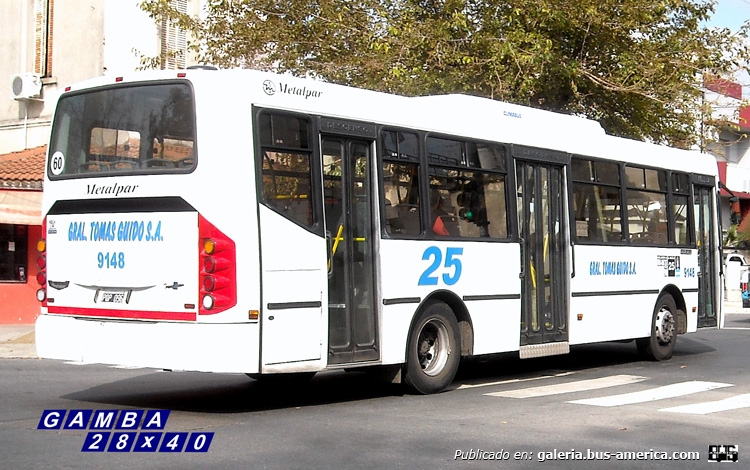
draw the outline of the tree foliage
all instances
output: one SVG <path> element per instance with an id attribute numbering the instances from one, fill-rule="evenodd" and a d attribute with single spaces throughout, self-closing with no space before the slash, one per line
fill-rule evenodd
<path id="1" fill-rule="evenodd" d="M 714 0 L 230 0 L 207 0 L 204 19 L 189 18 L 169 8 L 169 0 L 144 0 L 141 7 L 155 18 L 166 16 L 192 32 L 201 61 L 224 67 L 248 67 L 315 77 L 332 82 L 406 95 L 466 93 L 597 119 L 610 134 L 690 147 L 698 136 L 696 125 L 702 116 L 700 82 L 703 73 L 723 76 L 734 71 L 749 58 L 746 26 L 738 32 L 701 26 L 712 15 Z"/>

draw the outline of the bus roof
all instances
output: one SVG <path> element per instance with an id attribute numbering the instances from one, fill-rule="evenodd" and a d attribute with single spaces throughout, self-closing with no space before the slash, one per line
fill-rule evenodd
<path id="1" fill-rule="evenodd" d="M 65 92 L 120 83 L 132 83 L 181 79 L 188 80 L 205 95 L 224 106 L 241 106 L 248 109 L 253 105 L 360 121 L 482 140 L 541 147 L 576 154 L 606 158 L 645 165 L 678 168 L 704 174 L 716 174 L 716 161 L 709 155 L 607 135 L 599 123 L 593 120 L 469 95 L 453 94 L 409 97 L 367 90 L 305 78 L 247 69 L 211 70 L 193 69 L 189 70 L 140 71 L 120 76 L 101 76 L 67 87 Z"/>

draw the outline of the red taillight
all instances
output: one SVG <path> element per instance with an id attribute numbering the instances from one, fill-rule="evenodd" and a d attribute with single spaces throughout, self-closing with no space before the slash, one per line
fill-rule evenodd
<path id="1" fill-rule="evenodd" d="M 36 264 L 39 269 L 38 273 L 36 275 L 36 280 L 41 287 L 38 290 L 36 296 L 43 306 L 47 306 L 47 297 L 46 293 L 47 275 L 46 270 L 47 266 L 46 257 L 47 257 L 46 250 L 46 239 L 44 238 L 46 235 L 46 217 L 42 224 L 42 237 L 37 243 L 37 247 L 38 255 L 36 260 Z"/>
<path id="2" fill-rule="evenodd" d="M 216 267 L 216 263 L 215 259 L 210 257 L 206 257 L 203 261 L 203 270 L 208 273 L 212 273 L 215 271 Z"/>
<path id="3" fill-rule="evenodd" d="M 214 290 L 215 286 L 215 279 L 211 276 L 205 276 L 203 277 L 202 286 L 203 290 L 207 292 L 211 292 Z"/>
<path id="4" fill-rule="evenodd" d="M 224 271 L 232 267 L 231 263 L 227 259 L 223 258 L 219 258 L 207 256 L 203 260 L 203 270 L 207 273 L 214 273 Z"/>
<path id="5" fill-rule="evenodd" d="M 236 247 L 234 242 L 199 214 L 199 224 L 200 288 L 200 306 L 199 313 L 204 315 L 222 312 L 236 305 L 237 301 L 236 274 Z"/>

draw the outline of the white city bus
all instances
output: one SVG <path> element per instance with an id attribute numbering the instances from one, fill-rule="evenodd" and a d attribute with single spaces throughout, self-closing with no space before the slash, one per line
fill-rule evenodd
<path id="1" fill-rule="evenodd" d="M 597 122 L 475 97 L 455 95 L 403 97 L 250 70 L 141 72 L 126 77 L 102 77 L 66 89 L 59 99 L 54 119 L 45 178 L 43 235 L 39 257 L 42 312 L 35 327 L 38 355 L 44 358 L 171 369 L 250 374 L 259 378 L 281 374 L 309 376 L 318 371 L 360 367 L 382 368 L 420 393 L 440 392 L 452 382 L 461 357 L 515 351 L 523 358 L 568 353 L 570 345 L 635 339 L 638 350 L 657 361 L 670 358 L 678 334 L 722 325 L 716 162 L 707 155 L 607 136 Z"/>

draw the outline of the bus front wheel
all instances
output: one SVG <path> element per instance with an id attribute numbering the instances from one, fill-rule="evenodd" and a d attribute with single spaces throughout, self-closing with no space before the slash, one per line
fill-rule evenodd
<path id="1" fill-rule="evenodd" d="M 437 301 L 432 301 L 422 309 L 412 327 L 409 337 L 404 380 L 407 386 L 416 392 L 424 394 L 437 393 L 444 390 L 452 381 L 458 369 L 460 358 L 460 340 L 458 323 L 454 314 L 447 304 Z"/>
<path id="2" fill-rule="evenodd" d="M 667 360 L 672 356 L 677 337 L 676 321 L 677 309 L 675 302 L 671 295 L 667 294 L 662 294 L 657 301 L 652 318 L 651 335 L 646 338 L 640 338 L 636 340 L 638 351 L 643 355 L 651 359 L 658 361 Z"/>

